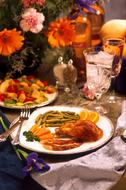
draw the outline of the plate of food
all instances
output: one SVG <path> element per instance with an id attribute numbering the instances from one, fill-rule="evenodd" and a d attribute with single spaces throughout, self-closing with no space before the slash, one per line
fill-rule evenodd
<path id="1" fill-rule="evenodd" d="M 29 106 L 29 108 L 32 108 L 44 106 L 49 104 L 55 100 L 58 94 L 56 89 L 54 86 L 50 85 L 49 85 L 47 81 L 43 81 L 33 76 L 25 76 L 25 75 L 21 77 L 16 79 L 8 78 L 10 79 L 2 80 L 0 82 L 0 106 L 8 108 L 11 108 L 20 109 L 26 106 Z"/>
<path id="2" fill-rule="evenodd" d="M 99 115 L 97 112 L 91 111 L 80 107 L 58 106 L 47 106 L 42 108 L 38 108 L 31 114 L 29 119 L 23 123 L 22 128 L 20 134 L 20 145 L 25 148 L 34 151 L 49 154 L 64 155 L 71 154 L 75 154 L 89 151 L 100 147 L 106 143 L 112 138 L 114 131 L 114 127 L 110 119 L 104 116 Z M 14 137 L 16 133 L 14 130 L 12 137 Z"/>

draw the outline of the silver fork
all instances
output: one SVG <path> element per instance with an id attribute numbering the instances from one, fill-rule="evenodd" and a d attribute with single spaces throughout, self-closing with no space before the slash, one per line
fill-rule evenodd
<path id="1" fill-rule="evenodd" d="M 2 142 L 6 141 L 7 137 L 12 134 L 13 131 L 19 126 L 20 128 L 19 124 L 23 123 L 23 121 L 28 119 L 30 115 L 30 111 L 29 107 L 25 107 L 25 108 L 21 110 L 20 117 L 19 115 L 18 119 L 14 120 L 11 124 L 9 129 L 4 132 L 5 133 L 0 134 L 0 142 Z M 28 110 L 27 111 L 27 112 L 24 111 Z"/>
<path id="2" fill-rule="evenodd" d="M 9 129 L 8 129 L 4 132 L 1 134 L 0 135 L 0 142 L 2 142 L 6 141 L 7 137 L 16 129 L 19 123 L 20 117 L 19 117 L 13 121 L 10 125 Z"/>
<path id="3" fill-rule="evenodd" d="M 28 119 L 30 115 L 30 110 L 28 106 L 26 106 L 26 107 L 22 109 L 20 114 L 19 125 L 18 130 L 16 134 L 16 135 L 11 142 L 14 146 L 15 145 L 19 144 L 19 139 L 20 133 L 22 126 L 22 125 L 24 121 L 24 120 L 28 120 Z"/>

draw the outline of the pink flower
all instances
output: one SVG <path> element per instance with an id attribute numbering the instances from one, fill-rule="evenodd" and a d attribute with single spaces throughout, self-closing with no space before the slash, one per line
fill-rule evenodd
<path id="1" fill-rule="evenodd" d="M 45 3 L 45 0 L 22 0 L 22 2 L 25 8 L 27 8 L 34 4 L 41 5 L 42 7 Z"/>
<path id="2" fill-rule="evenodd" d="M 30 31 L 34 33 L 37 33 L 41 31 L 43 27 L 43 23 L 45 19 L 44 15 L 43 14 L 43 13 L 36 12 L 38 11 L 34 8 L 28 8 L 30 9 L 26 9 L 24 13 L 22 15 L 22 20 L 20 22 L 20 27 L 21 27 L 23 31 L 27 32 Z"/>

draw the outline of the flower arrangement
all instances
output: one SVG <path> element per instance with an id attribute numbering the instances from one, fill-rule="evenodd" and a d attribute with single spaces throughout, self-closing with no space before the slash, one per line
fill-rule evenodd
<path id="1" fill-rule="evenodd" d="M 84 8 L 90 11 L 96 11 L 90 6 L 99 0 L 50 0 L 12 0 L 0 0 L 0 53 L 0 65 L 2 72 L 5 71 L 6 75 L 3 75 L 3 73 L 0 73 L 0 77 L 15 77 L 16 74 L 20 75 L 29 73 L 31 71 L 36 70 L 38 66 L 46 60 L 46 55 L 50 55 L 50 49 L 68 46 L 72 44 L 72 40 L 74 39 L 75 33 L 74 25 L 71 24 L 71 20 L 67 17 L 76 3 L 79 11 L 77 14 L 82 13 Z"/>
<path id="2" fill-rule="evenodd" d="M 20 1 L 15 0 L 11 1 L 12 0 L 0 0 L 0 24 L 1 22 L 0 29 L 0 60 L 1 64 L 0 65 L 2 72 L 0 75 L 1 79 L 3 76 L 3 72 L 5 71 L 7 77 L 15 77 L 16 72 L 18 75 L 26 73 L 34 70 L 42 63 L 45 56 L 45 52 L 49 47 L 49 43 L 47 42 L 47 38 L 46 34 L 48 30 L 48 24 L 52 21 L 56 19 L 61 13 L 67 9 L 67 6 L 72 6 L 73 1 L 69 2 L 68 0 L 51 0 L 53 1 L 47 0 L 18 0 Z"/>

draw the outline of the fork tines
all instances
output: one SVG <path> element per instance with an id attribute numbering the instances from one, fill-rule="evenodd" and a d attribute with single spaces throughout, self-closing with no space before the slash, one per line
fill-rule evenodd
<path id="1" fill-rule="evenodd" d="M 28 119 L 30 115 L 30 108 L 27 106 L 25 106 L 25 107 L 21 109 L 20 117 Z"/>

